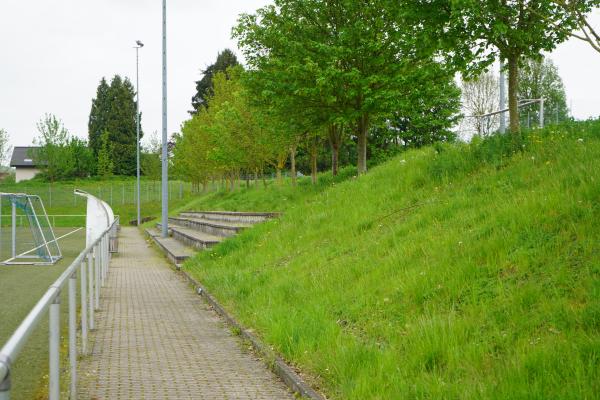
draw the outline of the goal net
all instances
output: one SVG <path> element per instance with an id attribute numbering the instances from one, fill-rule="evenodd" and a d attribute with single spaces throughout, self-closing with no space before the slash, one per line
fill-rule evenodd
<path id="1" fill-rule="evenodd" d="M 50 265 L 56 263 L 62 256 L 60 249 L 40 196 L 17 193 L 0 193 L 0 263 L 6 265 L 17 265 L 21 264 L 32 265 Z"/>

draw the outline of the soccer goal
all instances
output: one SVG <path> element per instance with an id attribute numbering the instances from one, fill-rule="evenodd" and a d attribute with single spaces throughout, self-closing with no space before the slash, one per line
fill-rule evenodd
<path id="1" fill-rule="evenodd" d="M 39 196 L 19 193 L 0 193 L 0 260 L 0 264 L 7 265 L 52 265 L 62 258 L 62 254 L 42 201 Z"/>

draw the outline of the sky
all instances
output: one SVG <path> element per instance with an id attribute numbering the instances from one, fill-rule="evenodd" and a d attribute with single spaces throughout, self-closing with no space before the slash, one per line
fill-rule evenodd
<path id="1" fill-rule="evenodd" d="M 8 131 L 12 146 L 29 146 L 37 135 L 36 124 L 46 113 L 56 114 L 72 134 L 86 138 L 88 117 L 97 86 L 102 77 L 109 79 L 116 74 L 128 77 L 135 83 L 135 40 L 141 40 L 145 45 L 140 51 L 140 107 L 142 114 L 142 125 L 147 141 L 153 132 L 161 133 L 161 0 L 62 0 L 58 1 L 36 0 L 0 0 L 0 127 Z M 240 13 L 251 12 L 271 2 L 267 0 L 168 0 L 167 10 L 168 52 L 168 134 L 179 131 L 182 122 L 189 118 L 191 99 L 195 92 L 195 82 L 201 78 L 201 70 L 213 62 L 220 50 L 230 48 L 240 56 L 235 40 L 231 39 L 231 31 Z M 600 53 L 575 38 L 558 46 L 549 57 L 554 61 L 565 84 L 569 106 L 574 117 L 581 119 L 600 115 Z M 600 11 L 596 9 L 590 21 L 600 29 Z"/>

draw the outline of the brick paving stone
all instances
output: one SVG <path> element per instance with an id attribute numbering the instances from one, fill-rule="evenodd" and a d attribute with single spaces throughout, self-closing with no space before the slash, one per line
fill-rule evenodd
<path id="1" fill-rule="evenodd" d="M 101 292 L 101 307 L 97 314 L 96 329 L 91 336 L 91 353 L 80 362 L 79 375 L 79 398 L 88 400 L 151 399 L 293 399 L 294 397 L 282 382 L 253 354 L 243 350 L 241 341 L 227 330 L 218 316 L 190 289 L 185 280 L 170 269 L 166 261 L 149 246 L 136 228 L 122 227 L 120 235 L 120 253 L 113 257 L 106 285 Z"/>

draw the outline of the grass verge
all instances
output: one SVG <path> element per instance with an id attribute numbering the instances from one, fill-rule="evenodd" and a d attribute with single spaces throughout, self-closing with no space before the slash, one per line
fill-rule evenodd
<path id="1" fill-rule="evenodd" d="M 207 195 L 187 208 L 285 211 L 283 218 L 265 223 L 189 260 L 183 267 L 206 286 L 228 310 L 290 362 L 312 376 L 313 383 L 334 399 L 449 398 L 533 398 L 597 398 L 600 388 L 600 122 L 592 121 L 528 132 L 517 152 L 507 137 L 496 137 L 466 145 L 442 145 L 408 152 L 374 169 L 366 176 L 341 182 L 324 182 L 316 187 L 254 189 Z"/>

